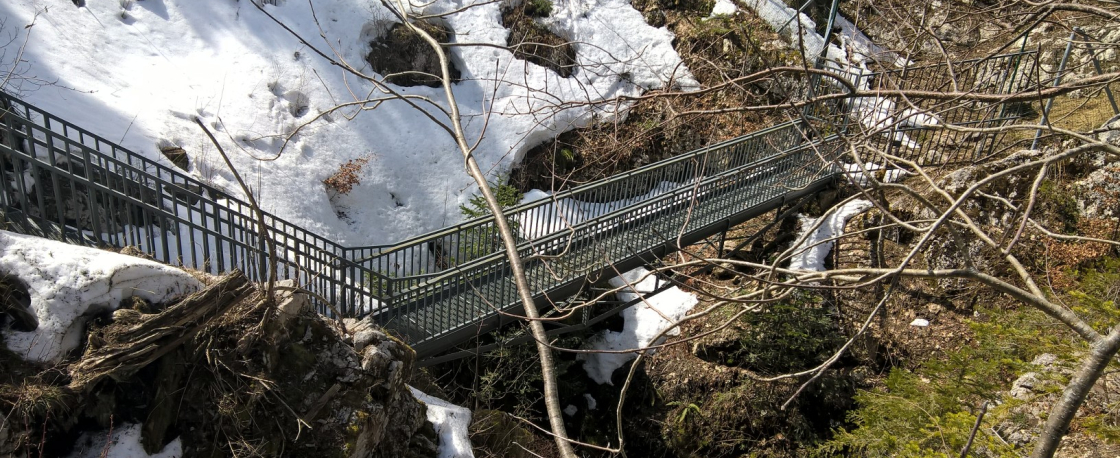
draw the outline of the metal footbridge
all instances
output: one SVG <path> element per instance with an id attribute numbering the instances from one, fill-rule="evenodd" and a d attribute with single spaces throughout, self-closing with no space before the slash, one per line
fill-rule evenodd
<path id="1" fill-rule="evenodd" d="M 135 247 L 159 261 L 217 274 L 239 268 L 257 280 L 266 280 L 269 262 L 277 263 L 280 278 L 291 278 L 314 295 L 321 312 L 351 317 L 366 316 L 399 333 L 424 359 L 459 344 L 481 332 L 517 320 L 521 306 L 493 217 L 474 219 L 389 246 L 345 247 L 265 212 L 263 229 L 251 205 L 168 164 L 130 151 L 10 95 L 0 93 L 0 187 L 0 225 L 2 229 L 93 247 Z M 516 231 L 531 287 L 541 307 L 562 302 L 597 279 L 645 264 L 821 188 L 842 176 L 838 160 L 849 145 L 843 133 L 859 129 L 869 145 L 926 162 L 968 161 L 997 142 L 990 136 L 961 134 L 893 121 L 871 124 L 859 120 L 868 106 L 904 119 L 888 98 L 835 98 L 798 111 L 794 120 L 511 208 L 506 212 Z M 853 75 L 852 79 L 862 87 L 940 90 L 937 81 L 953 76 L 958 87 L 998 93 L 1021 92 L 1035 60 L 1033 53 L 1018 53 L 974 61 Z M 949 125 L 991 127 L 1016 118 L 1018 111 L 1002 104 L 968 104 L 933 101 L 906 104 Z M 817 94 L 840 89 L 823 83 Z M 953 151 L 970 151 L 967 158 L 958 157 Z"/>

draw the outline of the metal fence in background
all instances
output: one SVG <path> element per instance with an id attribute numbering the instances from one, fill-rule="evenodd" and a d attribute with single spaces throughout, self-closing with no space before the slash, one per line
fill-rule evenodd
<path id="1" fill-rule="evenodd" d="M 1002 136 L 935 128 L 948 125 L 965 128 L 985 128 L 996 127 L 1035 113 L 1031 103 L 998 103 L 971 101 L 963 97 L 944 97 L 944 95 L 975 93 L 994 95 L 1017 93 L 1037 86 L 1038 53 L 1034 49 L 957 62 L 948 62 L 872 72 L 861 68 L 833 71 L 858 89 L 868 92 L 869 96 L 834 99 L 805 111 L 827 129 L 837 127 L 849 136 L 861 138 L 865 160 L 883 162 L 881 153 L 913 161 L 921 165 L 941 165 L 974 161 L 992 152 Z M 849 90 L 826 76 L 816 84 L 818 94 L 844 94 Z M 877 96 L 873 94 L 884 91 L 911 91 L 938 94 L 942 97 L 909 98 L 894 96 Z"/>

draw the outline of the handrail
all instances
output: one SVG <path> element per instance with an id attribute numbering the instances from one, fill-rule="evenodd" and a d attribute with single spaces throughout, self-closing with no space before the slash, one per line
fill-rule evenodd
<path id="1" fill-rule="evenodd" d="M 703 148 L 642 166 L 613 176 L 580 185 L 560 192 L 552 196 L 558 199 L 567 198 L 612 184 L 629 178 L 635 175 L 664 168 L 668 166 L 700 157 L 712 150 L 720 149 L 752 139 L 764 136 L 778 130 L 794 127 L 801 123 L 794 121 L 789 121 L 753 132 Z M 349 248 L 355 250 L 371 248 L 387 248 L 386 252 L 413 246 L 421 242 L 430 240 L 436 237 L 459 229 L 486 223 L 494 220 L 494 215 L 484 215 L 435 231 L 413 237 L 391 245 L 358 246 Z M 536 201 L 512 206 L 503 210 L 509 214 L 515 213 L 543 205 L 541 201 Z"/>
<path id="2" fill-rule="evenodd" d="M 671 200 L 682 194 L 691 193 L 693 187 L 706 185 L 782 159 L 812 147 L 819 146 L 824 142 L 838 140 L 836 135 L 825 140 L 796 146 L 727 171 L 691 182 L 686 182 L 675 188 L 642 201 L 643 206 L 654 206 L 666 200 Z M 517 246 L 519 250 L 552 244 L 557 241 L 575 237 L 578 232 L 622 214 L 635 211 L 633 206 L 621 207 L 542 236 L 521 240 Z M 439 281 L 482 266 L 491 264 L 495 261 L 505 262 L 504 251 L 497 251 L 456 266 L 448 271 L 422 275 L 395 277 L 395 281 L 425 278 L 430 282 Z M 559 193 L 549 198 L 511 208 L 509 214 L 523 214 L 525 210 L 532 210 L 572 197 L 571 193 Z"/>

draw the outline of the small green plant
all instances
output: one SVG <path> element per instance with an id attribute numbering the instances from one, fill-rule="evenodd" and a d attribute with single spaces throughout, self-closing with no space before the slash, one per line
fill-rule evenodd
<path id="1" fill-rule="evenodd" d="M 939 456 L 947 450 L 960 451 L 966 441 L 976 420 L 976 409 L 986 401 L 996 401 L 982 420 L 986 430 L 1006 419 L 1012 419 L 1021 401 L 1006 395 L 1010 382 L 1023 373 L 1038 369 L 1029 363 L 1039 353 L 1053 353 L 1063 360 L 1072 360 L 1077 340 L 1069 333 L 1038 325 L 1048 319 L 1040 312 L 1030 307 L 1014 310 L 980 310 L 981 315 L 1000 316 L 998 320 L 970 322 L 976 343 L 947 352 L 943 358 L 930 361 L 912 371 L 902 368 L 892 369 L 882 388 L 860 391 L 856 396 L 858 408 L 850 412 L 848 420 L 854 427 L 837 431 L 833 439 L 818 450 L 824 455 L 848 453 L 863 456 Z M 989 456 L 1021 456 L 1019 451 L 991 434 L 978 434 L 973 448 L 986 450 Z"/>
<path id="2" fill-rule="evenodd" d="M 490 181 L 489 185 L 497 200 L 499 205 L 504 209 L 517 205 L 524 196 L 517 188 L 507 184 L 497 184 Z M 479 194 L 470 198 L 467 204 L 461 204 L 459 208 L 462 215 L 469 219 L 479 218 L 492 214 L 483 195 Z M 500 181 L 506 181 L 504 177 L 500 177 Z"/>
<path id="3" fill-rule="evenodd" d="M 463 244 L 457 251 L 464 254 L 464 259 L 456 259 L 455 263 L 462 263 L 495 252 L 500 248 L 500 244 L 496 226 L 492 224 L 486 224 L 468 229 L 462 234 L 459 243 Z M 489 184 L 501 208 L 505 209 L 518 204 L 524 196 L 517 188 L 510 185 L 491 182 Z M 467 204 L 460 205 L 460 212 L 466 219 L 473 219 L 485 217 L 491 215 L 490 209 L 486 202 L 485 197 L 480 194 L 471 197 Z M 510 221 L 511 227 L 516 234 L 517 226 L 515 221 Z M 504 176 L 499 181 L 506 181 Z"/>
<path id="4" fill-rule="evenodd" d="M 651 118 L 646 118 L 638 123 L 638 127 L 643 131 L 649 131 L 655 129 L 658 125 L 658 120 Z"/>
<path id="5" fill-rule="evenodd" d="M 557 173 L 562 173 L 571 169 L 576 164 L 577 158 L 577 154 L 570 148 L 564 147 L 554 152 L 553 163 L 554 168 Z"/>
<path id="6" fill-rule="evenodd" d="M 528 0 L 525 9 L 526 14 L 531 17 L 546 17 L 551 14 L 553 6 L 551 0 Z"/>
<path id="7" fill-rule="evenodd" d="M 677 420 L 678 425 L 684 423 L 690 415 L 690 412 L 695 412 L 694 416 L 704 416 L 699 406 L 694 403 L 689 403 L 685 405 L 681 402 L 676 401 L 666 404 L 669 406 L 684 406 Z"/>
<path id="8" fill-rule="evenodd" d="M 774 304 L 759 312 L 745 315 L 740 319 L 743 328 L 735 345 L 728 348 L 710 348 L 705 350 L 704 358 L 728 365 L 765 373 L 781 373 L 815 366 L 830 356 L 843 342 L 843 338 L 834 324 L 827 308 L 822 306 L 823 298 L 814 294 L 799 294 L 794 298 Z"/>
<path id="9" fill-rule="evenodd" d="M 1044 180 L 1038 190 L 1038 197 L 1040 210 L 1053 214 L 1056 220 L 1062 222 L 1065 233 L 1076 234 L 1080 218 L 1080 210 L 1072 192 L 1065 190 L 1053 181 L 1049 180 Z"/>

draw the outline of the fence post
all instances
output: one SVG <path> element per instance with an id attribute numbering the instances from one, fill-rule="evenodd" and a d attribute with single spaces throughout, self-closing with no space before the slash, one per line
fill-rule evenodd
<path id="1" fill-rule="evenodd" d="M 822 37 L 822 47 L 814 62 L 814 69 L 819 69 L 823 68 L 829 44 L 829 36 L 833 27 L 838 11 L 839 0 L 833 0 L 830 10 L 829 17 L 826 27 L 825 33 Z M 814 74 L 809 77 L 808 98 L 810 102 L 815 96 L 816 86 L 820 84 L 821 76 Z M 808 103 L 803 111 L 803 117 L 808 118 L 815 104 Z M 800 10 L 794 15 L 794 19 L 800 23 L 799 17 Z M 808 0 L 805 5 L 807 5 L 813 0 Z"/>
<path id="2" fill-rule="evenodd" d="M 1104 73 L 1091 42 L 1095 39 L 1082 30 L 1080 27 L 1075 27 L 1073 31 L 1085 38 L 1087 51 L 1089 52 L 1096 74 L 1101 75 Z M 1114 114 L 1120 114 L 1120 109 L 1108 84 L 1104 84 L 1104 90 L 1113 110 Z"/>
<path id="3" fill-rule="evenodd" d="M 1078 32 L 1075 29 L 1070 35 L 1062 59 L 1061 59 L 1053 87 L 1060 86 L 1065 68 L 1070 54 L 1072 50 L 1073 42 Z M 1042 119 L 1040 125 L 1045 125 L 1049 123 L 1048 115 L 1053 105 L 1054 97 L 1050 97 L 1043 110 Z M 1041 128 L 1037 130 L 1031 145 L 1031 150 L 1035 150 L 1042 132 Z"/>

